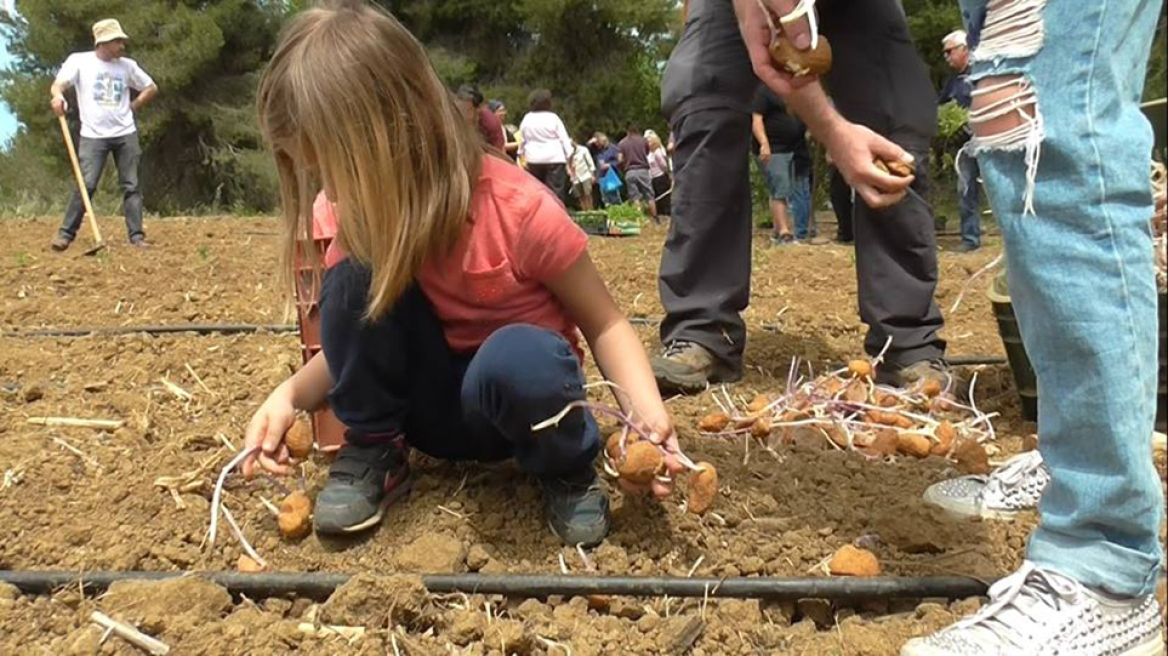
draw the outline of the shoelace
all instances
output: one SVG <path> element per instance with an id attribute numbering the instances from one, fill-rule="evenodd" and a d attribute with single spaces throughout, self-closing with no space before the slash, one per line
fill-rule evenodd
<path id="1" fill-rule="evenodd" d="M 1081 587 L 1074 580 L 1052 571 L 1039 568 L 1031 561 L 1024 561 L 1022 566 L 1015 574 L 997 581 L 989 590 L 990 604 L 974 615 L 952 625 L 951 631 L 975 628 L 985 629 L 1001 639 L 1021 648 L 1032 647 L 1037 636 L 1026 630 L 1028 626 L 1046 626 L 1046 619 L 1040 616 L 1041 610 L 1048 608 L 1058 611 L 1065 603 L 1077 601 L 1081 593 Z M 1026 622 L 1026 626 L 1019 626 L 1019 620 Z"/>
<path id="2" fill-rule="evenodd" d="M 985 493 L 994 492 L 1003 493 L 1005 489 L 1018 484 L 1028 475 L 1043 464 L 1042 456 L 1039 451 L 1035 450 L 1020 454 L 1011 458 L 999 468 L 988 478 Z"/>
<path id="3" fill-rule="evenodd" d="M 666 348 L 664 352 L 664 357 L 669 358 L 680 354 L 692 347 L 694 343 L 684 340 L 675 340 L 666 345 Z"/>

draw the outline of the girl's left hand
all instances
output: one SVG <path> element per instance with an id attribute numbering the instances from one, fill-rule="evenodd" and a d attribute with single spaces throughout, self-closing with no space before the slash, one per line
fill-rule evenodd
<path id="1" fill-rule="evenodd" d="M 640 422 L 639 427 L 650 435 L 650 441 L 661 446 L 665 452 L 665 463 L 666 471 L 664 475 L 670 481 L 654 480 L 649 486 L 635 485 L 622 479 L 618 479 L 623 490 L 628 493 L 642 493 L 650 491 L 657 498 L 663 498 L 669 496 L 673 490 L 673 478 L 686 469 L 677 458 L 680 450 L 676 434 L 669 416 L 665 416 Z"/>

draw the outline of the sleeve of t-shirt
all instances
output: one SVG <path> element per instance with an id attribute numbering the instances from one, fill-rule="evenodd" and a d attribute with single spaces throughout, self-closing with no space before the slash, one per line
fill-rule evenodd
<path id="1" fill-rule="evenodd" d="M 573 151 L 571 140 L 566 127 L 558 116 L 555 117 L 556 125 L 557 135 L 564 149 L 565 155 L 567 159 L 570 159 Z"/>
<path id="2" fill-rule="evenodd" d="M 752 102 L 752 113 L 765 116 L 767 108 L 767 99 L 765 93 L 761 86 L 757 89 Z"/>
<path id="3" fill-rule="evenodd" d="M 133 60 L 126 59 L 129 70 L 129 76 L 128 83 L 131 88 L 137 91 L 143 90 L 155 84 L 151 77 Z"/>
<path id="4" fill-rule="evenodd" d="M 580 227 L 571 220 L 564 209 L 550 193 L 539 193 L 530 214 L 522 225 L 514 251 L 515 260 L 513 264 L 520 276 L 546 284 L 556 278 L 573 265 L 587 249 L 587 237 Z"/>
<path id="5" fill-rule="evenodd" d="M 76 86 L 79 79 L 80 69 L 78 56 L 74 54 L 69 56 L 62 65 L 55 79 L 56 82 L 72 85 Z"/>

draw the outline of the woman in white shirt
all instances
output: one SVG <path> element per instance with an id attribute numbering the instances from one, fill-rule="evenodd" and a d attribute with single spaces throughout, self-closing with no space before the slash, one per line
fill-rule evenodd
<path id="1" fill-rule="evenodd" d="M 545 89 L 537 89 L 529 95 L 530 111 L 524 117 L 519 127 L 522 138 L 519 151 L 528 171 L 547 186 L 561 201 L 566 203 L 568 168 L 573 152 L 571 140 L 561 118 L 552 111 L 552 93 Z"/>

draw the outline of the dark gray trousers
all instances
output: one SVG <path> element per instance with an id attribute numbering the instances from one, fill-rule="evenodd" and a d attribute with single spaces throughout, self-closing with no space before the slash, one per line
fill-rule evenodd
<path id="1" fill-rule="evenodd" d="M 77 155 L 84 180 L 91 200 L 95 193 L 109 155 L 113 154 L 123 199 L 123 207 L 129 240 L 134 241 L 144 238 L 143 223 L 143 203 L 138 182 L 138 169 L 141 152 L 137 132 L 120 137 L 101 139 L 80 138 Z M 75 238 L 84 217 L 84 206 L 79 192 L 74 190 L 59 232 L 60 236 L 71 241 Z"/>
<path id="2" fill-rule="evenodd" d="M 889 138 L 911 152 L 919 165 L 913 185 L 905 199 L 893 207 L 881 210 L 871 209 L 857 194 L 853 210 L 860 319 L 869 327 L 865 342 L 865 351 L 874 357 L 881 350 L 890 336 L 892 343 L 884 359 L 890 368 L 898 369 L 922 360 L 937 359 L 944 355 L 945 343 L 937 334 L 943 326 L 943 318 L 934 298 L 938 275 L 934 217 L 929 200 L 928 151 L 901 142 L 893 135 Z"/>
<path id="3" fill-rule="evenodd" d="M 715 108 L 691 112 L 671 124 L 676 144 L 674 159 L 675 180 L 671 223 L 661 262 L 659 289 L 666 315 L 660 330 L 663 344 L 682 339 L 697 343 L 711 351 L 728 370 L 739 373 L 747 334 L 740 313 L 749 303 L 752 229 L 749 178 L 750 115 L 733 109 Z"/>

